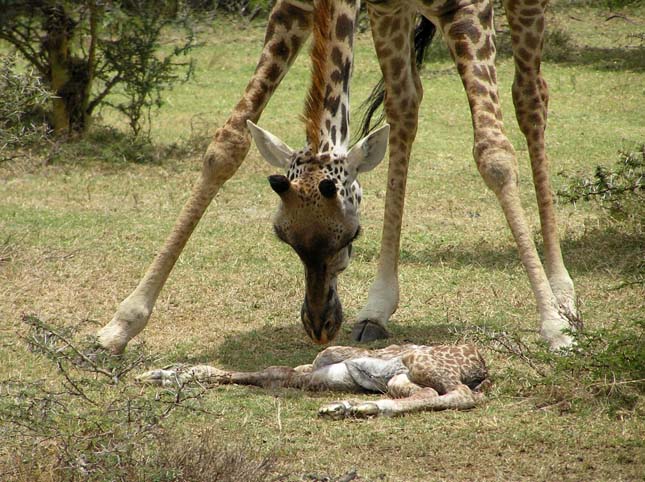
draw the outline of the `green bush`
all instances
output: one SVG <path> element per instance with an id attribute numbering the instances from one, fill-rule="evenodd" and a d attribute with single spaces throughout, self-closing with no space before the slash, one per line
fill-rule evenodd
<path id="1" fill-rule="evenodd" d="M 568 176 L 568 185 L 558 191 L 558 196 L 565 201 L 572 203 L 593 201 L 613 215 L 630 217 L 637 221 L 642 220 L 645 213 L 645 144 L 632 151 L 621 151 L 617 162 L 612 167 L 596 166 L 593 176 L 582 174 Z"/>
<path id="2" fill-rule="evenodd" d="M 38 74 L 31 69 L 22 72 L 17 68 L 15 55 L 1 55 L 0 60 L 0 120 L 0 152 L 4 153 L 6 149 L 13 149 L 24 146 L 48 136 L 49 131 L 45 112 L 52 95 L 43 84 Z"/>
<path id="3" fill-rule="evenodd" d="M 225 446 L 208 432 L 183 436 L 167 431 L 164 422 L 177 409 L 205 412 L 199 405 L 204 389 L 183 387 L 155 390 L 144 390 L 127 378 L 132 371 L 141 369 L 153 360 L 143 344 L 131 346 L 126 355 L 114 356 L 98 349 L 92 339 L 75 340 L 78 327 L 54 327 L 33 316 L 23 316 L 28 332 L 24 339 L 26 346 L 38 358 L 45 358 L 52 363 L 52 375 L 45 380 L 0 380 L 0 433 L 3 443 L 0 447 L 0 473 L 5 481 L 129 481 L 216 480 L 227 482 L 242 480 L 253 482 L 266 479 L 272 468 L 272 459 L 259 456 L 247 448 Z"/>

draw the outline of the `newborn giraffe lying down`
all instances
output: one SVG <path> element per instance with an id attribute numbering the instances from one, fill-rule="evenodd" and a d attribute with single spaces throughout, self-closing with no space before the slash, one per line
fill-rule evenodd
<path id="1" fill-rule="evenodd" d="M 482 389 L 489 383 L 485 363 L 475 346 L 466 344 L 433 346 L 413 345 L 392 345 L 382 349 L 369 350 L 361 348 L 337 346 L 327 348 L 318 354 L 312 364 L 294 368 L 278 366 L 255 372 L 226 371 L 208 365 L 148 371 L 137 378 L 140 382 L 159 385 L 180 385 L 192 381 L 208 385 L 227 384 L 253 385 L 263 387 L 291 387 L 306 390 L 364 393 L 369 392 L 386 393 L 392 398 L 361 402 L 342 401 L 329 404 L 320 408 L 319 415 L 336 419 L 347 417 L 368 417 L 380 415 L 397 415 L 413 411 L 474 408 L 483 398 Z"/>

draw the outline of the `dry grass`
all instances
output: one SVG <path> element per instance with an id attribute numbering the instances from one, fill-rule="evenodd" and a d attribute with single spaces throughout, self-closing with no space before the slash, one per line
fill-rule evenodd
<path id="1" fill-rule="evenodd" d="M 306 396 L 291 390 L 270 393 L 252 388 L 228 387 L 210 391 L 201 403 L 211 413 L 179 412 L 168 422 L 177 449 L 196 433 L 238 447 L 251 447 L 260 460 L 274 455 L 278 480 L 338 480 L 356 470 L 361 480 L 640 480 L 645 472 L 643 398 L 615 411 L 603 398 L 575 401 L 576 381 L 539 381 L 533 369 L 513 356 L 484 347 L 495 382 L 488 404 L 471 412 L 426 413 L 400 419 L 326 422 L 314 418 L 316 407 L 335 398 L 330 393 Z M 23 158 L 0 164 L 0 358 L 4 379 L 33 380 L 48 376 L 52 368 L 40 357 L 27 351 L 15 335 L 24 332 L 19 315 L 30 312 L 56 324 L 80 324 L 82 333 L 90 333 L 111 317 L 119 301 L 130 292 L 166 235 L 199 170 L 199 155 L 143 164 L 58 158 L 51 166 Z M 495 199 L 481 181 L 472 162 L 470 119 L 460 82 L 446 61 L 431 62 L 424 75 L 425 99 L 412 161 L 402 247 L 400 307 L 392 322 L 393 342 L 437 343 L 472 336 L 472 325 L 515 335 L 535 347 L 537 321 L 535 305 L 511 237 Z M 253 149 L 241 171 L 224 187 L 196 231 L 160 297 L 148 329 L 141 336 L 162 364 L 174 362 L 209 362 L 241 369 L 309 362 L 318 350 L 306 339 L 297 319 L 304 285 L 299 261 L 271 235 L 270 220 L 276 201 L 264 178 L 273 173 Z M 627 43 L 630 35 L 644 29 L 642 8 L 626 13 L 633 22 L 599 22 L 596 10 L 557 11 L 583 19 L 570 29 L 577 46 L 587 46 L 587 55 L 544 66 L 552 94 L 548 142 L 556 190 L 566 181 L 556 173 L 591 172 L 596 164 L 611 165 L 619 152 L 645 140 L 643 117 L 645 71 L 634 58 L 642 48 L 611 49 L 621 68 L 611 68 L 597 50 Z M 641 284 L 612 290 L 639 269 L 645 244 L 642 225 L 612 221 L 600 210 L 581 204 L 558 206 L 565 259 L 575 280 L 587 328 L 593 330 L 619 328 L 643 318 L 645 293 Z M 198 52 L 197 82 L 171 91 L 152 136 L 165 142 L 180 142 L 191 135 L 190 120 L 200 113 L 214 126 L 222 123 L 253 69 L 263 33 L 259 25 L 241 31 L 219 23 Z M 385 187 L 384 165 L 364 177 L 363 235 L 355 247 L 355 258 L 339 284 L 348 320 L 352 320 L 364 301 L 376 266 Z M 307 62 L 301 58 L 266 111 L 262 124 L 294 146 L 301 145 L 304 129 L 294 127 L 307 85 Z M 534 227 L 537 222 L 526 151 L 513 117 L 510 90 L 512 62 L 501 60 L 499 74 L 508 132 L 520 155 L 523 199 Z M 359 37 L 352 99 L 357 105 L 378 78 L 369 37 Z M 21 442 L 4 440 L 0 452 L 16 451 Z M 348 323 L 337 343 L 350 343 Z M 199 448 L 185 457 L 204 461 Z"/>

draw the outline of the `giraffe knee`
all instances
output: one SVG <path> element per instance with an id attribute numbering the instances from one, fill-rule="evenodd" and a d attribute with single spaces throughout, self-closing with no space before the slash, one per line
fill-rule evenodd
<path id="1" fill-rule="evenodd" d="M 243 161 L 250 147 L 250 136 L 246 130 L 239 132 L 228 125 L 217 130 L 213 139 L 208 147 L 203 159 L 202 173 L 204 177 L 221 183 L 225 182 L 233 176 Z"/>
<path id="2" fill-rule="evenodd" d="M 475 157 L 478 169 L 487 187 L 497 194 L 505 187 L 509 185 L 518 185 L 519 179 L 517 160 L 513 152 L 505 149 L 498 148 L 482 150 L 475 148 Z"/>

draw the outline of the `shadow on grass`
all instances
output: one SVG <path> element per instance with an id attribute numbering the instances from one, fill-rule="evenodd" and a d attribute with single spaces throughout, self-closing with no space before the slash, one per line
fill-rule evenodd
<path id="1" fill-rule="evenodd" d="M 632 275 L 642 269 L 642 250 L 645 245 L 645 236 L 634 230 L 627 231 L 609 226 L 594 229 L 577 238 L 564 238 L 561 243 L 566 265 L 572 275 L 600 271 L 620 276 Z M 433 266 L 440 265 L 453 269 L 460 269 L 466 267 L 480 267 L 484 269 L 506 271 L 521 267 L 518 251 L 515 246 L 510 245 L 502 248 L 486 243 L 474 244 L 454 244 L 427 246 L 401 249 L 401 265 Z M 355 247 L 357 255 L 367 262 L 375 261 L 379 255 L 377 245 L 365 248 Z M 537 250 L 544 251 L 540 243 Z M 536 237 L 541 241 L 540 236 Z"/>
<path id="2" fill-rule="evenodd" d="M 191 359 L 182 359 L 182 364 L 209 363 L 216 359 L 220 361 L 219 365 L 225 368 L 240 370 L 258 370 L 273 365 L 295 366 L 311 363 L 317 355 L 326 346 L 316 345 L 307 338 L 301 326 L 295 324 L 287 327 L 266 326 L 256 329 L 230 335 L 218 346 Z M 358 344 L 351 339 L 352 319 L 344 324 L 338 337 L 332 345 L 357 346 L 371 349 L 384 347 L 393 344 L 413 343 L 418 344 L 432 344 L 451 343 L 458 341 L 462 332 L 473 325 L 463 323 L 455 323 L 435 322 L 430 320 L 408 324 L 404 321 L 394 320 L 389 326 L 390 338 L 367 344 Z"/>
<path id="3" fill-rule="evenodd" d="M 556 63 L 568 65 L 588 66 L 599 70 L 620 71 L 645 72 L 645 47 L 619 48 L 605 48 L 585 46 L 576 49 L 575 55 L 571 55 L 566 59 L 562 60 Z"/>
<path id="4" fill-rule="evenodd" d="M 634 45 L 622 47 L 601 47 L 575 44 L 567 30 L 556 28 L 551 29 L 547 34 L 543 56 L 543 63 L 575 66 L 582 66 L 605 71 L 622 71 L 645 72 L 645 45 Z M 454 69 L 440 69 L 432 62 L 444 62 L 452 60 L 444 43 L 439 41 L 433 43 L 427 54 L 427 66 L 422 72 L 424 77 L 431 77 L 441 75 L 452 75 L 457 73 Z M 498 61 L 512 59 L 510 31 L 497 32 L 496 44 L 497 50 L 496 56 Z"/>

